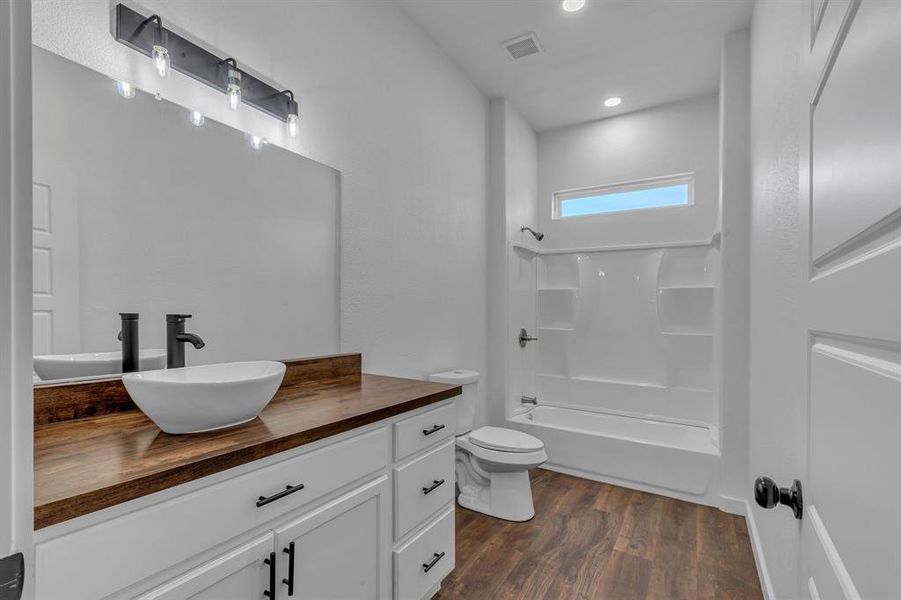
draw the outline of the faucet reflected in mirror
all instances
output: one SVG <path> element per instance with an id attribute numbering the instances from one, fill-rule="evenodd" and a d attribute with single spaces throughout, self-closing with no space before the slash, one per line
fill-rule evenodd
<path id="1" fill-rule="evenodd" d="M 167 330 L 167 368 L 180 368 L 185 366 L 185 353 L 184 344 L 187 342 L 192 344 L 196 350 L 204 347 L 205 343 L 198 335 L 185 332 L 185 323 L 186 319 L 191 318 L 191 314 L 166 314 Z"/>
<path id="2" fill-rule="evenodd" d="M 121 327 L 118 338 L 121 343 L 122 363 L 122 373 L 134 372 L 140 370 L 139 363 L 139 313 L 119 313 L 121 320 Z"/>

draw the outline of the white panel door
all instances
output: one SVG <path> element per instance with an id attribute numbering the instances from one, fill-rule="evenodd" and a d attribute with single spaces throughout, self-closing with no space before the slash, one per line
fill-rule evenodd
<path id="1" fill-rule="evenodd" d="M 806 441 L 806 474 L 802 473 L 805 507 L 800 529 L 799 596 L 813 599 L 858 598 L 878 600 L 901 598 L 901 477 L 897 468 L 901 450 L 901 232 L 901 2 L 873 0 L 810 0 L 810 25 L 805 27 L 802 70 L 805 80 L 801 166 L 801 204 L 809 227 L 803 247 L 809 248 L 809 276 L 802 302 L 807 332 L 808 393 L 798 408 L 806 417 L 806 429 L 797 433 Z"/>
<path id="2" fill-rule="evenodd" d="M 276 530 L 276 551 L 279 558 L 279 579 L 293 584 L 293 597 L 323 600 L 371 600 L 388 598 L 389 593 L 389 580 L 390 540 L 387 523 L 390 499 L 387 478 L 383 476 L 377 480 L 353 491 L 323 506 Z M 281 583 L 277 598 L 286 600 L 290 597 L 288 583 Z"/>
<path id="3" fill-rule="evenodd" d="M 33 342 L 35 355 L 80 352 L 78 221 L 78 204 L 74 178 L 64 168 L 44 166 L 39 172 L 36 168 L 33 189 L 33 230 Z"/>

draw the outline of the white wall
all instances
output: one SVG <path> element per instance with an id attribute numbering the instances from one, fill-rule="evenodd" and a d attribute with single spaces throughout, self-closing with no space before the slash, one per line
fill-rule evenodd
<path id="1" fill-rule="evenodd" d="M 529 321 L 517 325 L 508 321 L 512 298 L 515 292 L 508 288 L 508 241 L 534 240 L 530 234 L 520 231 L 523 226 L 537 227 L 536 201 L 537 185 L 537 137 L 530 125 L 510 103 L 501 98 L 492 100 L 490 106 L 488 151 L 489 185 L 487 240 L 488 262 L 488 395 L 487 420 L 496 425 L 502 425 L 506 416 L 503 399 L 531 391 L 531 384 L 526 388 L 521 387 L 522 382 L 513 382 L 509 387 L 507 378 L 520 378 L 531 374 L 511 363 L 509 374 L 505 360 L 509 357 L 513 362 L 521 351 L 512 344 L 513 330 L 523 326 L 531 328 L 535 325 L 534 307 Z"/>
<path id="2" fill-rule="evenodd" d="M 763 2 L 755 4 L 751 33 L 751 168 L 750 421 L 750 476 L 769 475 L 779 482 L 787 482 L 798 476 L 796 465 L 802 464 L 803 441 L 795 435 L 806 421 L 798 398 L 806 396 L 806 335 L 799 309 L 800 294 L 807 272 L 797 232 L 802 226 L 799 210 L 798 179 L 801 108 L 799 73 L 800 29 L 804 16 L 801 2 Z M 790 511 L 765 511 L 752 503 L 752 511 L 776 598 L 797 597 L 797 525 Z"/>
<path id="3" fill-rule="evenodd" d="M 33 598 L 34 567 L 32 539 L 33 527 L 33 408 L 31 373 L 31 221 L 31 92 L 30 33 L 27 26 L 30 16 L 29 3 L 0 0 L 0 136 L 0 482 L 0 556 L 23 551 L 26 565 L 24 600 Z"/>
<path id="4" fill-rule="evenodd" d="M 520 231 L 523 226 L 538 227 L 537 204 L 538 175 L 537 170 L 537 136 L 534 130 L 521 114 L 509 102 L 503 101 L 506 108 L 504 112 L 505 131 L 506 239 L 524 241 L 535 244 L 535 240 L 529 233 Z"/>
<path id="5" fill-rule="evenodd" d="M 714 357 L 720 404 L 722 494 L 740 500 L 731 508 L 741 510 L 741 501 L 748 497 L 751 485 L 748 472 L 748 405 L 749 317 L 750 155 L 749 132 L 750 124 L 750 82 L 749 31 L 729 33 L 725 38 L 722 56 L 720 94 L 720 192 L 719 229 L 722 233 L 720 248 L 721 272 L 715 295 L 715 328 L 722 334 L 715 337 Z"/>
<path id="6" fill-rule="evenodd" d="M 485 216 L 487 101 L 425 34 L 392 2 L 360 2 L 200 1 L 156 0 L 145 4 L 178 28 L 237 58 L 239 63 L 295 91 L 301 101 L 301 128 L 297 141 L 284 140 L 282 123 L 245 108 L 237 117 L 228 113 L 223 95 L 177 73 L 161 84 L 146 58 L 114 41 L 109 30 L 111 3 L 107 0 L 34 0 L 34 43 L 114 77 L 130 79 L 143 88 L 159 88 L 165 97 L 185 106 L 195 106 L 217 120 L 264 136 L 342 171 L 341 348 L 346 351 L 362 351 L 366 371 L 416 376 L 457 366 L 485 371 L 486 287 Z"/>
<path id="7" fill-rule="evenodd" d="M 566 248 L 710 240 L 716 224 L 718 171 L 717 150 L 718 110 L 716 96 L 704 96 L 682 102 L 575 126 L 540 133 L 538 137 L 538 227 L 548 235 L 542 243 L 542 248 Z M 694 206 L 619 213 L 596 218 L 552 220 L 552 198 L 555 191 L 636 180 L 686 172 L 695 172 L 695 202 Z"/>
<path id="8" fill-rule="evenodd" d="M 332 168 L 277 147 L 251 148 L 244 133 L 208 119 L 202 127 L 191 126 L 184 108 L 142 92 L 125 101 L 111 89 L 109 78 L 37 47 L 33 54 L 34 140 L 34 178 L 38 182 L 71 187 L 67 196 L 55 188 L 51 210 L 60 210 L 60 199 L 69 198 L 77 207 L 77 217 L 64 222 L 54 211 L 54 236 L 69 235 L 77 239 L 77 288 L 71 300 L 81 309 L 54 312 L 79 322 L 71 324 L 81 335 L 53 353 L 110 351 L 118 348 L 119 312 L 140 312 L 140 344 L 145 348 L 165 348 L 165 313 L 193 313 L 187 328 L 205 339 L 205 349 L 186 351 L 188 365 L 266 358 L 279 359 L 335 353 L 339 350 L 338 227 L 340 174 Z M 57 317 L 54 328 L 64 326 Z"/>

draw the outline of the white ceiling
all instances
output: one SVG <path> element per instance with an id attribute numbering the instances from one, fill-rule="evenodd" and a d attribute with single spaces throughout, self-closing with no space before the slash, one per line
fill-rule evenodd
<path id="1" fill-rule="evenodd" d="M 504 97 L 517 107 L 538 131 L 593 120 L 717 91 L 720 56 L 723 34 L 749 27 L 753 0 L 587 0 L 587 5 L 575 14 L 562 11 L 560 0 L 397 0 L 405 10 L 468 75 L 489 97 Z M 544 51 L 513 62 L 500 42 L 528 32 L 536 32 Z M 622 95 L 624 103 L 613 109 L 602 106 L 604 98 Z"/>

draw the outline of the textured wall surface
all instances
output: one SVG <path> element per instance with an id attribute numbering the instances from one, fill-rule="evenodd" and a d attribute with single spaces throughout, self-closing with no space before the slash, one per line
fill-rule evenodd
<path id="1" fill-rule="evenodd" d="M 487 100 L 401 10 L 389 2 L 174 1 L 146 1 L 146 6 L 192 37 L 237 58 L 240 64 L 295 91 L 301 102 L 301 125 L 298 140 L 285 140 L 281 123 L 246 108 L 237 115 L 228 113 L 223 95 L 178 74 L 161 83 L 146 58 L 115 42 L 110 33 L 110 3 L 105 0 L 36 0 L 34 8 L 34 43 L 113 77 L 128 79 L 179 104 L 194 107 L 227 124 L 268 137 L 272 141 L 342 171 L 341 348 L 347 351 L 362 351 L 367 371 L 414 376 L 458 366 L 485 371 L 486 282 L 485 218 Z"/>
<path id="2" fill-rule="evenodd" d="M 750 268 L 750 174 L 750 131 L 750 67 L 749 30 L 731 33 L 725 37 L 722 59 L 720 99 L 720 228 L 722 232 L 721 249 L 721 276 L 715 299 L 715 326 L 722 335 L 717 336 L 714 353 L 720 393 L 720 413 L 722 465 L 722 494 L 733 498 L 746 499 L 750 492 L 748 477 L 748 404 Z"/>
<path id="3" fill-rule="evenodd" d="M 492 100 L 490 106 L 489 142 L 489 201 L 487 222 L 488 306 L 488 357 L 489 385 L 487 418 L 492 424 L 503 425 L 507 412 L 504 405 L 504 397 L 517 404 L 512 406 L 517 409 L 519 397 L 523 394 L 516 374 L 522 370 L 517 360 L 520 350 L 513 340 L 520 327 L 535 328 L 534 310 L 530 313 L 518 314 L 514 277 L 519 263 L 508 261 L 508 241 L 525 241 L 531 244 L 536 243 L 530 233 L 520 231 L 523 226 L 537 227 L 537 136 L 529 124 L 510 103 L 501 98 Z M 532 285 L 532 302 L 534 306 L 534 285 Z"/>
<path id="4" fill-rule="evenodd" d="M 751 30 L 751 272 L 750 339 L 750 472 L 752 476 L 766 474 L 781 482 L 797 478 L 803 447 L 795 433 L 805 421 L 799 399 L 806 395 L 805 334 L 799 311 L 799 299 L 806 271 L 797 231 L 800 226 L 798 179 L 801 107 L 799 80 L 800 32 L 802 13 L 800 2 L 757 2 Z M 789 511 L 765 511 L 751 503 L 776 598 L 791 598 L 797 595 L 797 523 Z"/>
<path id="5" fill-rule="evenodd" d="M 569 248 L 669 242 L 683 240 L 709 240 L 715 231 L 718 200 L 718 166 L 717 155 L 718 109 L 716 95 L 711 95 L 590 123 L 541 133 L 538 138 L 538 211 L 539 227 L 548 234 L 541 246 L 547 248 Z M 694 206 L 629 212 L 577 219 L 552 220 L 552 199 L 555 191 L 623 182 L 686 172 L 695 172 L 695 202 Z"/>

